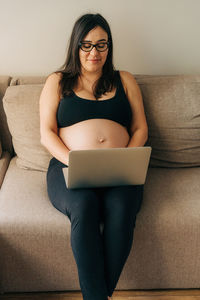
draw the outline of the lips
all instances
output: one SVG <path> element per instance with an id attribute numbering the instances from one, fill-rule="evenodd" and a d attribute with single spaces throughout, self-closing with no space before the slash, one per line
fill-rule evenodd
<path id="1" fill-rule="evenodd" d="M 90 59 L 92 60 L 87 60 L 91 62 L 97 62 L 101 60 L 99 59 Z"/>

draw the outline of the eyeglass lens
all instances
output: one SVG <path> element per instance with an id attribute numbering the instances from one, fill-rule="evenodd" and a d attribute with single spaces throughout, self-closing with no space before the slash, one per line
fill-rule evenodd
<path id="1" fill-rule="evenodd" d="M 108 44 L 106 43 L 96 43 L 98 44 L 84 43 L 85 42 L 81 43 L 81 49 L 84 51 L 88 52 L 92 50 L 94 46 L 96 49 L 96 50 L 101 52 L 102 51 L 103 51 L 107 50 L 108 46 Z"/>

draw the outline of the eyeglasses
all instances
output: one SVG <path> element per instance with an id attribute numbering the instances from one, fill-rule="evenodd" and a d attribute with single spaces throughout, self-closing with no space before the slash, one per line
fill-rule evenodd
<path id="1" fill-rule="evenodd" d="M 95 47 L 97 51 L 102 52 L 106 51 L 108 49 L 109 43 L 110 42 L 100 42 L 96 44 L 94 44 L 87 42 L 81 42 L 80 41 L 79 46 L 83 51 L 88 52 L 93 51 L 91 50 Z"/>

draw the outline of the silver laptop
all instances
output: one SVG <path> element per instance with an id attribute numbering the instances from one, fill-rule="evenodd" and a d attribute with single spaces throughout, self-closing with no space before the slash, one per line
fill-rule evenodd
<path id="1" fill-rule="evenodd" d="M 145 183 L 152 147 L 132 147 L 128 148 L 114 148 L 83 150 L 73 150 L 69 152 L 69 166 L 63 169 L 64 176 L 67 188 L 73 189 L 78 188 L 97 187 L 101 187 L 123 185 L 141 185 Z"/>

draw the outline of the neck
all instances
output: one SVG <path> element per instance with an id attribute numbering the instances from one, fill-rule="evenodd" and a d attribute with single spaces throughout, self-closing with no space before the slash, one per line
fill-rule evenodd
<path id="1" fill-rule="evenodd" d="M 95 82 L 100 78 L 102 74 L 102 70 L 101 70 L 97 72 L 87 72 L 87 71 L 83 69 L 80 76 L 80 79 L 88 82 L 89 83 L 93 84 Z"/>

